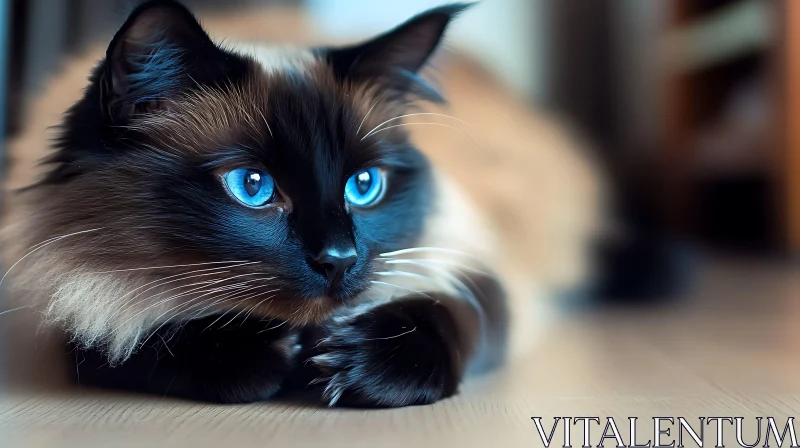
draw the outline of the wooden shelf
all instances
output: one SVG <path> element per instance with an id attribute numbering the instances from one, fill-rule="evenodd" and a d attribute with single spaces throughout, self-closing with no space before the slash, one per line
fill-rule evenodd
<path id="1" fill-rule="evenodd" d="M 783 18 L 780 24 L 783 37 L 779 45 L 778 72 L 776 77 L 782 88 L 780 95 L 781 100 L 778 105 L 780 120 L 780 135 L 785 153 L 778 167 L 782 182 L 782 199 L 786 205 L 785 214 L 787 244 L 790 250 L 796 253 L 800 252 L 800 2 L 792 0 L 782 0 L 779 16 Z"/>
<path id="2" fill-rule="evenodd" d="M 697 53 L 690 54 L 692 61 L 669 72 L 663 94 L 664 166 L 665 217 L 673 229 L 684 235 L 705 239 L 716 233 L 742 238 L 742 246 L 758 245 L 747 240 L 746 229 L 755 229 L 749 237 L 768 247 L 800 247 L 800 120 L 795 127 L 783 117 L 800 117 L 800 48 L 782 48 L 774 43 L 773 31 L 777 29 L 782 40 L 782 24 L 765 22 L 765 17 L 773 17 L 756 8 L 763 6 L 745 2 L 750 0 L 674 0 L 671 5 L 667 35 L 677 35 L 679 45 L 692 51 L 692 44 L 681 32 L 691 28 L 689 36 L 712 40 L 709 49 L 725 51 L 700 53 L 714 56 L 698 63 Z M 725 168 L 696 170 L 700 135 L 724 122 L 729 105 L 749 82 L 763 88 L 756 90 L 765 118 L 759 139 L 753 139 L 747 164 L 741 164 L 738 171 Z M 749 40 L 739 40 L 730 45 L 714 33 L 740 38 L 730 31 L 734 24 L 741 24 L 743 20 L 756 21 Z M 773 4 L 795 14 L 797 22 L 793 27 L 797 37 L 787 38 L 800 45 L 800 2 L 782 0 Z M 789 106 L 779 107 L 784 85 L 797 97 L 796 112 Z M 740 236 L 730 231 L 747 219 L 753 219 Z M 737 197 L 742 198 L 742 208 L 717 206 L 726 202 L 734 203 Z M 779 77 L 783 65 L 797 70 Z M 794 163 L 797 175 L 790 176 L 786 168 Z M 698 31 L 697 24 L 712 24 L 707 30 Z M 798 86 L 785 85 L 785 79 L 792 79 Z M 737 129 L 734 125 L 730 134 L 734 143 Z M 798 155 L 788 163 L 786 158 L 789 153 Z M 724 197 L 726 187 L 731 197 Z M 784 134 L 791 127 L 794 133 Z M 792 153 L 790 147 L 799 148 Z"/>

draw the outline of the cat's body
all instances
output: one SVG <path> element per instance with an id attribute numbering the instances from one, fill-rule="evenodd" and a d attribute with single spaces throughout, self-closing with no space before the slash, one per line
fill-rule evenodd
<path id="1" fill-rule="evenodd" d="M 68 115 L 45 179 L 13 200 L 10 231 L 15 237 L 10 261 L 22 259 L 13 278 L 37 291 L 23 297 L 44 313 L 46 322 L 68 330 L 81 382 L 215 401 L 238 402 L 266 399 L 306 374 L 320 387 L 325 402 L 372 406 L 393 406 L 428 403 L 454 393 L 467 369 L 481 370 L 501 362 L 510 342 L 523 342 L 534 285 L 545 290 L 546 276 L 528 275 L 530 265 L 496 251 L 504 245 L 492 233 L 491 226 L 459 187 L 437 170 L 409 139 L 402 119 L 413 99 L 437 99 L 436 93 L 415 74 L 435 48 L 447 23 L 462 6 L 440 8 L 418 17 L 389 34 L 358 47 L 293 51 L 234 45 L 221 48 L 212 43 L 183 8 L 171 2 L 155 2 L 137 9 L 109 47 L 106 60 L 96 69 L 85 96 Z M 254 166 L 275 178 L 276 191 L 267 203 L 252 208 L 237 202 L 223 183 L 233 168 Z M 378 165 L 386 183 L 374 205 L 363 207 L 345 201 L 341 191 L 348 178 Z M 579 260 L 597 215 L 584 204 L 575 204 L 585 215 L 570 218 L 583 225 L 563 248 Z M 569 283 L 582 276 L 580 267 L 550 276 Z M 595 174 L 586 170 L 591 185 L 580 189 L 596 195 Z M 337 269 L 347 251 L 353 252 L 345 267 Z"/>

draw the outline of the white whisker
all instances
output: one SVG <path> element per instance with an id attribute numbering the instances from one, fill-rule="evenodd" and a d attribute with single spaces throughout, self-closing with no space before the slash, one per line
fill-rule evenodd
<path id="1" fill-rule="evenodd" d="M 267 328 L 263 330 L 258 331 L 257 334 L 260 334 L 264 332 L 279 328 L 287 323 L 288 323 L 288 321 L 284 321 L 272 327 Z"/>
<path id="2" fill-rule="evenodd" d="M 418 266 L 425 266 L 429 264 L 443 264 L 457 267 L 463 270 L 485 275 L 490 275 L 490 273 L 486 271 L 460 263 L 454 260 L 440 259 L 388 259 L 386 260 L 381 260 L 386 264 L 404 264 Z"/>
<path id="3" fill-rule="evenodd" d="M 163 313 L 153 321 L 157 323 L 161 318 L 177 308 L 182 307 L 197 301 L 202 298 L 207 296 L 212 295 L 210 298 L 203 301 L 212 300 L 216 297 L 212 294 L 233 289 L 232 292 L 227 293 L 227 296 L 235 295 L 243 293 L 247 291 L 245 284 L 248 282 L 241 282 L 235 286 L 233 285 L 228 285 L 208 291 L 205 291 L 200 295 L 182 304 L 180 304 L 170 309 Z M 145 339 L 138 345 L 142 346 L 166 324 L 170 321 L 166 318 L 156 329 L 150 332 L 146 339 Z"/>
<path id="4" fill-rule="evenodd" d="M 248 307 L 244 307 L 246 308 L 243 308 L 227 322 L 218 328 L 220 329 L 224 328 L 231 323 L 243 312 L 249 309 L 252 311 L 252 309 Z M 268 298 L 263 300 L 265 300 L 270 299 L 274 297 L 274 295 L 267 297 Z M 252 296 L 253 298 L 261 293 L 258 293 Z M 250 298 L 252 297 L 247 297 Z"/>
<path id="5" fill-rule="evenodd" d="M 159 337 L 162 341 L 165 347 L 172 357 L 175 357 L 174 352 L 173 354 L 169 347 L 166 341 L 159 335 Z"/>
<path id="6" fill-rule="evenodd" d="M 210 308 L 219 304 L 233 299 L 238 298 L 238 296 L 234 297 L 227 297 L 224 295 L 221 297 L 212 297 L 196 304 L 181 312 L 185 312 L 190 309 L 203 304 L 211 300 L 218 299 L 200 310 L 189 318 L 193 319 Z M 269 285 L 259 285 L 259 286 L 248 288 L 242 291 L 238 291 L 237 293 L 248 293 L 254 289 Z M 256 279 L 264 281 L 274 279 L 274 277 L 270 277 L 263 279 Z"/>
<path id="7" fill-rule="evenodd" d="M 212 275 L 225 274 L 229 272 L 227 266 L 224 267 L 212 268 L 192 271 L 167 277 L 153 281 L 139 287 L 135 288 L 114 301 L 112 306 L 116 306 L 124 298 L 140 289 L 149 285 L 153 285 L 148 288 L 143 290 L 126 301 L 121 305 L 119 305 L 117 310 L 106 320 L 108 321 L 118 313 L 124 310 L 131 302 L 145 293 L 152 290 L 174 282 L 187 280 L 187 279 Z M 155 295 L 155 296 L 178 289 L 189 286 L 195 285 L 200 283 L 194 283 L 189 285 L 184 285 L 162 291 Z M 203 274 L 196 274 L 198 272 L 207 272 Z M 195 274 L 197 275 L 188 275 L 190 274 Z"/>
<path id="8" fill-rule="evenodd" d="M 210 324 L 202 331 L 204 332 L 210 328 L 220 320 L 229 312 L 234 308 L 230 308 L 232 309 L 227 310 Z M 246 307 L 241 310 L 230 320 L 223 325 L 220 329 L 222 328 L 234 320 L 239 315 L 243 312 L 249 308 Z M 261 292 L 256 293 L 252 294 L 241 300 L 245 300 L 254 297 L 258 296 Z M 251 288 L 246 291 L 246 293 L 251 293 L 253 290 L 258 288 L 260 286 L 256 286 L 258 287 Z M 260 287 L 269 286 L 267 285 L 261 285 Z"/>
<path id="9" fill-rule="evenodd" d="M 114 300 L 112 306 L 116 306 L 120 302 L 126 297 L 143 288 L 151 286 L 132 297 L 120 306 L 117 312 L 122 310 L 136 298 L 147 292 L 159 287 L 172 283 L 185 280 L 191 278 L 220 274 L 231 272 L 227 269 L 231 269 L 253 264 L 257 264 L 260 262 L 239 262 L 239 264 L 231 266 L 222 266 L 211 268 L 201 269 L 173 275 L 157 279 L 135 288 L 125 294 Z M 160 294 L 176 289 L 175 288 L 161 292 Z M 205 274 L 196 275 L 194 274 L 205 272 Z M 114 316 L 115 312 L 109 319 Z"/>
<path id="10" fill-rule="evenodd" d="M 436 279 L 431 277 L 416 273 L 406 271 L 398 270 L 393 270 L 391 271 L 385 271 L 375 272 L 375 275 L 386 276 L 399 276 L 411 278 L 418 279 L 430 282 L 441 286 L 441 284 L 437 284 Z"/>
<path id="11" fill-rule="evenodd" d="M 242 274 L 235 276 L 211 282 L 211 285 L 204 285 L 198 288 L 165 298 L 150 305 L 137 312 L 131 316 L 125 321 L 118 325 L 111 333 L 114 333 L 125 324 L 137 316 L 152 308 L 174 299 L 184 296 L 190 293 L 206 287 L 212 285 L 228 281 L 245 276 L 259 274 L 257 273 L 249 273 L 247 274 Z M 233 287 L 233 285 L 226 285 L 225 287 Z M 256 279 L 249 282 L 259 280 Z"/>
<path id="12" fill-rule="evenodd" d="M 366 119 L 380 100 L 374 102 L 373 104 L 364 116 L 360 124 L 357 129 L 356 134 L 357 136 Z"/>
<path id="13" fill-rule="evenodd" d="M 388 282 L 375 280 L 374 280 L 369 281 L 373 284 L 377 284 L 387 286 L 394 288 L 401 289 L 413 292 L 425 296 L 430 297 L 429 295 L 421 291 L 411 288 L 403 286 Z"/>
<path id="14" fill-rule="evenodd" d="M 142 296 L 149 291 L 163 286 L 169 283 L 186 280 L 191 278 L 202 277 L 211 275 L 227 273 L 229 271 L 220 271 L 222 272 L 217 272 L 188 276 L 176 279 L 175 279 L 154 285 L 134 295 L 122 304 L 118 306 L 116 310 L 105 320 L 107 322 L 114 318 L 118 314 L 134 306 L 139 303 L 169 292 L 203 284 L 214 284 L 212 280 L 207 280 L 176 286 L 159 292 L 149 296 L 139 301 L 133 302 L 138 298 Z M 115 301 L 112 306 L 116 305 L 117 301 Z M 120 298 L 123 298 L 127 295 L 124 295 Z"/>
<path id="15" fill-rule="evenodd" d="M 157 322 L 167 314 L 187 305 L 192 305 L 178 313 L 184 313 L 190 309 L 211 300 L 217 299 L 216 301 L 200 311 L 188 320 L 191 320 L 201 312 L 216 304 L 226 301 L 235 299 L 240 295 L 253 290 L 245 287 L 246 282 L 242 282 L 235 285 L 238 286 L 227 285 L 204 293 L 184 303 L 171 308 L 157 317 L 154 322 Z M 218 292 L 232 290 L 234 291 L 225 293 L 220 296 L 212 296 L 205 300 L 197 302 L 199 299 Z M 146 341 L 169 321 L 167 318 L 161 325 L 160 324 L 142 344 L 146 343 Z"/>
<path id="16" fill-rule="evenodd" d="M 406 248 L 390 252 L 382 253 L 379 256 L 386 257 L 393 257 L 401 255 L 429 252 L 438 252 L 461 256 L 480 262 L 482 264 L 486 264 L 479 258 L 472 254 L 454 249 L 429 246 L 423 246 L 421 247 L 416 247 Z"/>
<path id="17" fill-rule="evenodd" d="M 417 330 L 417 329 L 416 325 L 415 327 L 411 329 L 396 335 L 385 337 L 369 338 L 365 338 L 361 340 L 363 341 L 384 340 L 392 339 L 404 336 L 404 335 L 409 334 Z"/>
<path id="18" fill-rule="evenodd" d="M 123 269 L 88 273 L 91 275 L 98 274 L 103 274 L 134 271 L 167 269 L 171 268 L 186 267 L 192 267 L 209 265 L 220 264 L 237 264 L 241 265 L 252 264 L 258 264 L 261 262 L 239 261 L 220 261 L 216 262 L 211 262 L 188 264 L 182 264 L 162 266 L 158 266 Z"/>
<path id="19" fill-rule="evenodd" d="M 164 316 L 178 308 L 191 304 L 203 297 L 225 290 L 231 289 L 231 286 L 226 286 L 205 293 L 185 303 L 172 308 L 163 313 L 154 320 L 157 322 Z M 229 292 L 222 295 L 223 301 L 233 300 L 239 297 L 243 294 L 250 292 L 254 288 L 247 288 L 242 285 L 241 287 L 235 288 L 233 292 Z M 165 319 L 156 329 L 152 331 L 149 335 L 141 344 L 142 346 L 167 323 L 169 322 L 169 319 Z M 188 311 L 191 308 L 209 300 L 218 299 L 215 303 L 220 303 L 220 296 L 211 296 L 210 298 L 198 303 L 180 312 L 181 313 Z"/>
<path id="20" fill-rule="evenodd" d="M 31 250 L 24 255 L 8 269 L 4 275 L 0 279 L 0 286 L 11 271 L 15 267 L 21 262 L 29 256 L 43 248 L 49 245 L 61 240 L 69 237 L 88 233 L 98 231 L 104 228 L 96 228 L 94 229 L 86 230 L 72 233 L 53 238 L 51 238 L 49 242 L 42 243 L 36 248 Z"/>
<path id="21" fill-rule="evenodd" d="M 247 319 L 252 313 L 256 309 L 267 300 L 271 299 L 275 297 L 275 295 L 271 295 L 273 296 L 269 296 L 255 304 L 251 309 L 243 318 L 243 319 Z M 267 294 L 273 292 L 277 292 L 281 289 L 275 289 L 268 291 L 264 292 L 264 294 Z"/>
<path id="22" fill-rule="evenodd" d="M 449 118 L 455 120 L 468 126 L 474 129 L 474 126 L 467 122 L 463 120 L 453 116 L 445 114 L 430 112 L 421 112 L 419 113 L 413 113 L 401 115 L 387 120 L 383 122 L 376 126 L 363 137 L 362 140 L 374 134 L 376 130 L 385 124 L 397 120 L 407 117 L 416 116 L 437 116 Z"/>
<path id="23" fill-rule="evenodd" d="M 261 117 L 265 124 L 272 138 L 274 139 L 274 135 L 265 117 L 259 108 L 255 108 L 255 109 L 261 116 Z"/>
<path id="24" fill-rule="evenodd" d="M 0 316 L 16 311 L 23 310 L 21 309 L 31 308 L 31 306 L 22 306 L 0 312 Z"/>
<path id="25" fill-rule="evenodd" d="M 440 123 L 416 122 L 411 122 L 388 126 L 380 129 L 373 132 L 370 136 L 374 136 L 378 133 L 394 128 L 414 125 L 435 126 L 443 127 L 451 129 L 456 130 L 468 137 L 476 146 L 481 147 L 482 145 L 470 134 L 462 129 L 458 127 Z M 360 140 L 362 141 L 367 137 L 365 137 Z"/>

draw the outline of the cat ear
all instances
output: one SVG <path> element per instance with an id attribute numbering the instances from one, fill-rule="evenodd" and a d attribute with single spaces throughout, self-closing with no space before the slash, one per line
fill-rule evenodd
<path id="1" fill-rule="evenodd" d="M 225 72 L 231 62 L 229 57 L 213 43 L 192 14 L 183 5 L 171 0 L 156 0 L 144 3 L 134 10 L 111 42 L 106 54 L 106 69 L 103 76 L 102 97 L 107 112 L 116 118 L 124 118 L 133 113 L 146 111 L 159 107 L 161 100 L 197 83 L 212 83 Z"/>
<path id="2" fill-rule="evenodd" d="M 449 24 L 455 16 L 472 5 L 470 4 L 458 3 L 436 7 L 414 17 L 392 30 L 359 45 L 329 50 L 327 54 L 328 61 L 341 78 L 359 81 L 378 82 L 385 88 L 400 94 L 414 94 L 428 100 L 440 102 L 444 99 L 426 82 L 417 74 L 438 46 Z"/>

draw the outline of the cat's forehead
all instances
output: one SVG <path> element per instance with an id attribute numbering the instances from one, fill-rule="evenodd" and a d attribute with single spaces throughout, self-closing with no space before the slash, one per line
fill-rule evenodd
<path id="1" fill-rule="evenodd" d="M 247 70 L 240 78 L 215 87 L 198 87 L 177 98 L 169 99 L 165 107 L 134 120 L 130 127 L 142 132 L 160 145 L 172 150 L 210 153 L 233 146 L 288 139 L 301 150 L 321 137 L 360 142 L 374 128 L 387 120 L 402 114 L 402 105 L 382 96 L 382 92 L 370 83 L 355 83 L 338 79 L 325 59 L 311 50 L 286 47 L 270 48 L 244 45 L 235 49 L 237 53 L 248 61 Z M 392 139 L 392 132 L 381 137 Z"/>
<path id="2" fill-rule="evenodd" d="M 249 59 L 257 64 L 258 68 L 268 75 L 280 74 L 289 74 L 294 73 L 298 75 L 305 75 L 314 70 L 319 70 L 319 65 L 321 60 L 312 50 L 290 46 L 267 46 L 259 44 L 239 44 L 231 48 L 234 52 Z"/>

